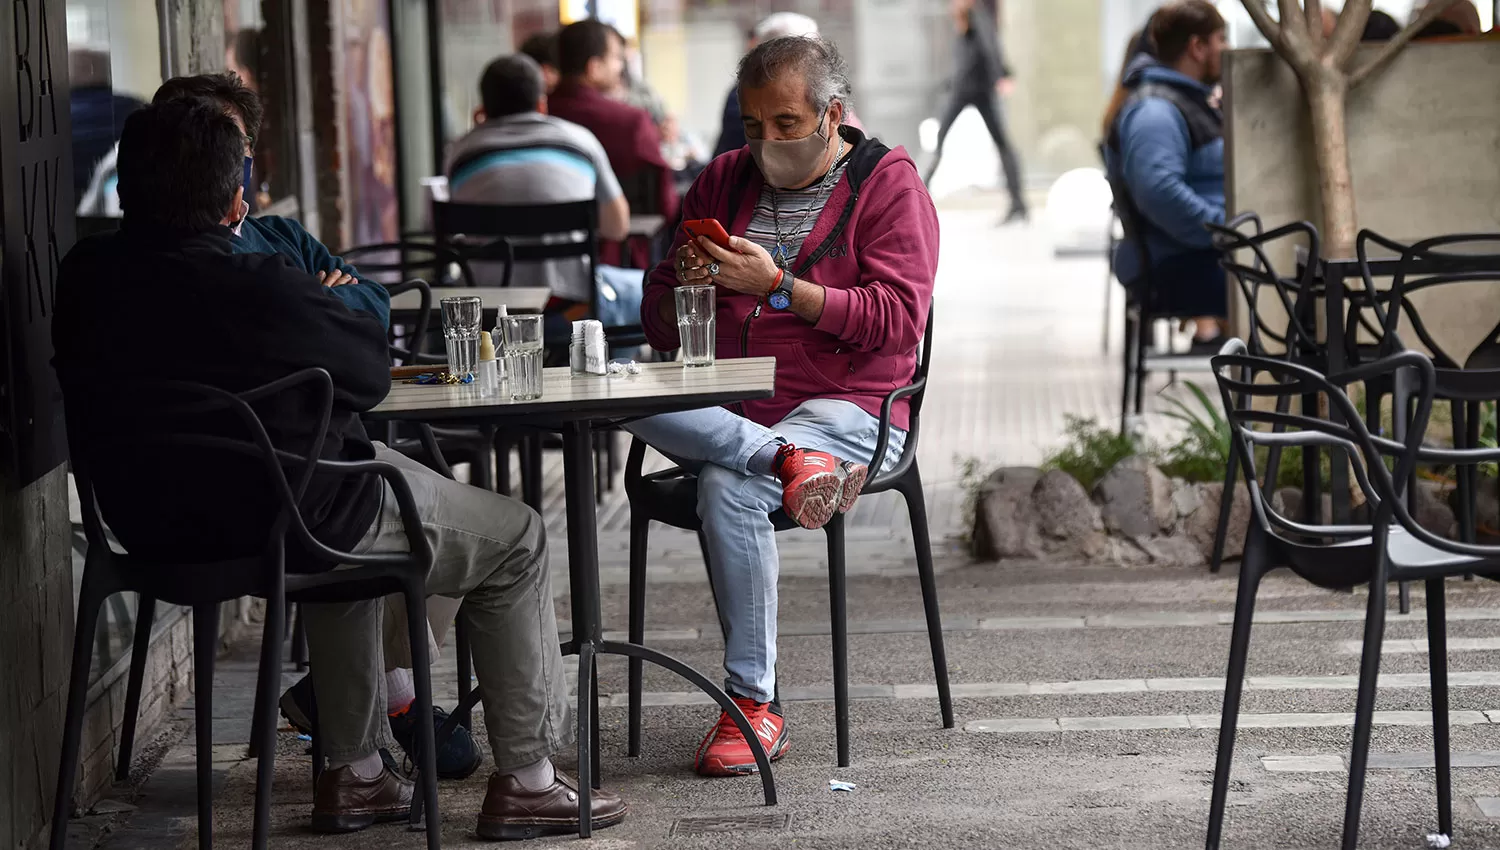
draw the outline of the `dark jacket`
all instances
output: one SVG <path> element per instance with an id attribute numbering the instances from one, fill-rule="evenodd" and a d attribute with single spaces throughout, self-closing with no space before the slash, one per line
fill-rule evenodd
<path id="1" fill-rule="evenodd" d="M 1213 88 L 1165 66 L 1147 55 L 1132 62 L 1123 83 L 1132 93 L 1117 117 L 1107 149 L 1108 167 L 1112 181 L 1122 182 L 1144 219 L 1146 241 L 1153 264 L 1189 252 L 1211 248 L 1211 238 L 1203 224 L 1224 222 L 1224 151 L 1221 113 L 1208 102 Z M 1141 260 L 1133 243 L 1126 239 L 1116 251 L 1116 271 L 1121 281 L 1133 281 L 1141 273 Z"/>
<path id="2" fill-rule="evenodd" d="M 356 278 L 357 282 L 332 288 L 332 292 L 352 309 L 365 311 L 376 317 L 383 326 L 389 327 L 389 292 L 384 286 L 361 276 L 354 266 L 334 255 L 296 220 L 275 216 L 261 216 L 246 219 L 232 247 L 235 253 L 258 254 L 280 254 L 289 259 L 294 266 L 316 277 L 318 272 L 335 270 L 347 273 Z"/>
<path id="3" fill-rule="evenodd" d="M 333 460 L 372 459 L 374 451 L 357 415 L 382 401 L 390 386 L 386 330 L 371 314 L 355 311 L 280 254 L 234 254 L 228 227 L 187 236 L 137 232 L 126 219 L 124 229 L 79 242 L 61 263 L 53 324 L 54 356 L 71 431 L 90 469 L 103 518 L 129 553 L 174 561 L 218 560 L 260 553 L 278 505 L 256 460 L 142 445 L 139 451 L 92 449 L 105 436 L 117 439 L 136 428 L 147 432 L 160 401 L 115 391 L 123 385 L 151 378 L 200 382 L 238 393 L 312 366 L 328 369 L 335 389 L 334 408 L 321 457 Z M 355 546 L 377 518 L 383 486 L 377 477 L 315 476 L 302 500 L 303 516 L 320 541 L 345 551 Z M 275 446 L 302 454 L 315 438 L 316 423 L 308 395 L 288 393 L 255 406 Z M 190 425 L 201 433 L 246 438 L 237 420 L 217 417 Z M 297 547 L 288 545 L 289 569 L 322 570 L 335 565 L 311 560 Z"/>
<path id="4" fill-rule="evenodd" d="M 713 154 L 715 158 L 725 153 L 745 147 L 747 140 L 743 125 L 741 112 L 738 100 L 738 90 L 736 85 L 729 89 L 721 119 L 721 133 Z"/>
<path id="5" fill-rule="evenodd" d="M 999 44 L 995 22 L 977 2 L 968 12 L 968 31 L 957 35 L 955 47 L 955 70 L 953 80 L 954 89 L 959 93 L 970 94 L 984 93 L 994 88 L 997 82 L 1012 75 Z"/>

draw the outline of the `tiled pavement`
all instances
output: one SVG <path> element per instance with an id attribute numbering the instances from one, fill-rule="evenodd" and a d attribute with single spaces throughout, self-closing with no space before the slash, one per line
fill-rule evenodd
<path id="1" fill-rule="evenodd" d="M 819 534 L 782 537 L 780 670 L 795 747 L 776 772 L 782 805 L 759 807 L 754 780 L 709 782 L 693 776 L 686 765 L 714 713 L 670 673 L 646 671 L 645 753 L 637 760 L 624 755 L 625 665 L 613 658 L 600 666 L 605 779 L 633 806 L 630 819 L 591 842 L 599 848 L 722 847 L 730 841 L 816 848 L 1187 848 L 1201 845 L 1236 576 L 1202 571 L 1050 564 L 971 565 L 952 544 L 938 547 L 939 581 L 959 728 L 940 729 L 907 529 L 896 511 L 870 499 L 851 533 L 850 581 L 853 766 L 834 767 L 826 583 Z M 922 454 L 937 535 L 959 531 L 955 453 L 1012 463 L 1033 462 L 1056 440 L 1064 411 L 1113 417 L 1114 365 L 1099 353 L 1103 270 L 1095 260 L 1052 261 L 1035 231 L 996 232 L 990 211 L 945 212 L 937 355 Z M 1250 656 L 1225 847 L 1331 847 L 1339 832 L 1357 656 L 1346 648 L 1359 638 L 1366 595 L 1325 593 L 1281 574 L 1264 582 Z M 1449 594 L 1457 840 L 1459 847 L 1500 847 L 1500 655 L 1500 589 L 1483 581 L 1453 583 Z M 1419 588 L 1414 615 L 1390 617 L 1363 825 L 1363 848 L 1417 848 L 1434 821 L 1425 656 L 1417 651 L 1426 635 Z M 647 641 L 707 673 L 718 669 L 722 651 L 694 540 L 662 531 L 654 532 Z M 111 825 L 105 848 L 194 846 L 191 738 L 167 740 L 163 763 L 141 789 L 119 789 L 139 810 L 131 817 L 99 816 L 75 824 L 80 833 Z M 254 646 L 240 647 L 220 667 L 216 696 L 217 829 L 221 847 L 246 845 L 254 763 L 243 760 Z M 393 826 L 335 839 L 305 832 L 310 795 L 303 745 L 288 735 L 280 742 L 272 846 L 282 848 L 420 847 L 420 838 Z M 604 622 L 612 629 L 625 623 L 623 509 L 614 501 L 604 518 Z M 443 789 L 444 845 L 470 848 L 484 773 Z M 456 686 L 451 654 L 434 674 L 441 699 L 449 701 Z M 855 782 L 853 793 L 830 791 L 829 778 Z M 726 818 L 708 835 L 703 817 Z"/>

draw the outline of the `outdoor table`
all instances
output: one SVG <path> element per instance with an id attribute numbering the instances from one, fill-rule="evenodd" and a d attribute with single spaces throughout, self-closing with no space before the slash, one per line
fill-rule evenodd
<path id="1" fill-rule="evenodd" d="M 432 307 L 435 311 L 444 297 L 477 296 L 483 300 L 486 314 L 491 314 L 502 304 L 506 305 L 510 313 L 542 313 L 550 296 L 550 289 L 546 287 L 431 287 Z M 413 318 L 420 309 L 420 291 L 409 290 L 392 297 L 390 308 L 393 316 L 405 319 Z"/>
<path id="2" fill-rule="evenodd" d="M 591 811 L 590 789 L 600 787 L 598 724 L 594 712 L 593 673 L 598 655 L 620 655 L 651 662 L 679 674 L 715 700 L 736 722 L 756 756 L 766 805 L 777 804 L 770 764 L 760 740 L 732 699 L 708 678 L 677 659 L 639 644 L 603 640 L 594 487 L 593 428 L 598 424 L 619 424 L 657 414 L 713 407 L 739 401 L 768 398 L 774 394 L 775 358 L 724 359 L 709 367 L 687 368 L 676 362 L 642 364 L 641 374 L 630 376 L 572 376 L 568 367 L 544 369 L 542 398 L 513 402 L 505 392 L 484 392 L 470 385 L 430 385 L 395 383 L 386 399 L 366 414 L 370 419 L 427 422 L 462 422 L 543 428 L 562 432 L 570 588 L 572 604 L 572 638 L 563 645 L 564 654 L 578 654 L 578 747 L 581 813 Z M 447 732 L 480 701 L 477 688 L 453 712 L 443 731 Z M 591 835 L 590 817 L 581 818 L 580 838 Z M 414 801 L 414 822 L 420 816 Z"/>

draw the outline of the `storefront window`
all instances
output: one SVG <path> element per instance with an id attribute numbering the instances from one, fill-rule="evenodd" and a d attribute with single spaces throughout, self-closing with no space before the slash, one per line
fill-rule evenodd
<path id="1" fill-rule="evenodd" d="M 223 0 L 225 28 L 224 48 L 225 66 L 259 94 L 263 110 L 262 125 L 254 143 L 253 191 L 246 198 L 255 213 L 271 212 L 298 217 L 298 182 L 294 119 L 293 68 L 289 46 L 274 28 L 268 27 L 260 0 Z"/>

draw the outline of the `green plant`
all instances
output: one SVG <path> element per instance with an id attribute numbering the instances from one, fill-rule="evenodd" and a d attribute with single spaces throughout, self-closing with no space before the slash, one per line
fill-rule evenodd
<path id="1" fill-rule="evenodd" d="M 1091 490 L 1108 471 L 1119 462 L 1131 456 L 1143 453 L 1143 447 L 1134 436 L 1117 432 L 1100 424 L 1097 420 L 1066 414 L 1064 431 L 1069 440 L 1062 448 L 1047 455 L 1042 464 L 1043 469 L 1057 469 L 1068 473 L 1082 484 L 1086 490 Z"/>
<path id="2" fill-rule="evenodd" d="M 959 486 L 963 496 L 961 507 L 961 529 L 960 538 L 965 544 L 972 543 L 972 533 L 975 523 L 980 492 L 984 483 L 988 478 L 988 473 L 980 459 L 973 456 L 955 455 L 954 461 L 959 470 Z"/>
<path id="3" fill-rule="evenodd" d="M 1480 408 L 1479 432 L 1478 447 L 1492 449 L 1500 447 L 1497 443 L 1497 406 L 1495 402 L 1484 402 Z M 1492 462 L 1478 464 L 1479 475 L 1492 478 L 1500 477 L 1500 464 Z"/>
<path id="4" fill-rule="evenodd" d="M 1169 409 L 1163 414 L 1186 425 L 1188 431 L 1179 442 L 1165 448 L 1161 453 L 1161 469 L 1165 474 L 1195 482 L 1222 480 L 1229 459 L 1232 436 L 1228 421 L 1203 389 L 1193 382 L 1186 382 L 1187 387 L 1198 403 L 1196 407 L 1178 398 L 1168 397 Z"/>

